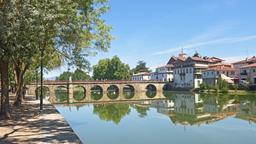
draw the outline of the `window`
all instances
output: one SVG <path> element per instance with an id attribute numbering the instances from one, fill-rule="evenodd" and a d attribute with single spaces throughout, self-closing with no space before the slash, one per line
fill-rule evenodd
<path id="1" fill-rule="evenodd" d="M 256 71 L 256 69 L 253 69 L 254 74 Z"/>

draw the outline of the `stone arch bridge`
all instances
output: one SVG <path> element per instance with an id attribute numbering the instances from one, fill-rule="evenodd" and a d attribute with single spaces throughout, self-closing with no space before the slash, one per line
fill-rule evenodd
<path id="1" fill-rule="evenodd" d="M 137 101 L 136 100 L 154 99 L 158 99 L 165 98 L 163 95 L 163 90 L 166 85 L 170 85 L 168 83 L 160 81 L 44 81 L 42 86 L 47 88 L 49 92 L 49 99 L 51 103 L 60 103 L 58 102 L 57 101 L 56 95 L 56 91 L 59 87 L 66 88 L 67 90 L 68 98 L 68 102 L 70 103 L 74 103 L 78 102 L 82 103 L 107 102 L 131 100 Z M 76 87 L 80 87 L 84 89 L 84 97 L 83 99 L 78 101 L 79 100 L 74 99 L 74 90 Z M 30 95 L 36 95 L 36 92 L 40 87 L 41 86 L 34 83 L 33 83 L 26 86 L 27 88 L 27 93 Z M 101 91 L 103 96 L 100 99 L 96 100 L 91 97 L 91 93 L 95 87 L 98 87 Z M 114 99 L 109 98 L 108 93 L 111 87 L 113 87 L 118 91 L 118 95 L 119 96 Z M 129 88 L 134 91 L 134 95 L 132 98 L 128 99 L 123 95 L 124 91 L 128 88 Z M 154 91 L 155 91 L 155 95 L 151 96 L 153 97 L 148 97 L 146 93 L 150 89 Z"/>

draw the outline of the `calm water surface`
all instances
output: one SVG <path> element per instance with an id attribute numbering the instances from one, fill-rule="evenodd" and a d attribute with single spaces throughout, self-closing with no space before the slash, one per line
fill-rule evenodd
<path id="1" fill-rule="evenodd" d="M 158 100 L 146 100 L 135 102 L 131 102 L 96 104 L 91 104 L 59 105 L 55 105 L 59 111 L 65 118 L 82 141 L 83 143 L 92 144 L 168 144 L 172 143 L 179 144 L 186 144 L 190 143 L 195 144 L 256 144 L 256 96 L 238 96 L 222 95 L 216 96 L 192 94 L 172 94 L 169 98 Z"/>

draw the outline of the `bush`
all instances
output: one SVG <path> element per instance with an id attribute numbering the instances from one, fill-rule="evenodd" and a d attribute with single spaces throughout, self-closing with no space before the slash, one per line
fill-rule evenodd
<path id="1" fill-rule="evenodd" d="M 227 93 L 229 89 L 229 87 L 228 83 L 224 80 L 223 81 L 220 77 L 217 84 L 219 90 L 224 93 Z"/>
<path id="2" fill-rule="evenodd" d="M 202 83 L 202 85 L 201 83 L 199 87 L 200 91 L 203 91 L 207 89 L 207 87 L 205 83 Z"/>

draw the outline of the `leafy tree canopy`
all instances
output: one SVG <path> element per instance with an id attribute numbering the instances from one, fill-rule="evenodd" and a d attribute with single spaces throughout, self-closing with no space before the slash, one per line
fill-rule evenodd
<path id="1" fill-rule="evenodd" d="M 70 75 L 72 78 L 72 80 L 89 80 L 90 78 L 90 77 L 87 73 L 80 69 L 77 69 L 73 72 L 63 72 L 60 76 L 55 79 L 60 80 L 69 80 Z"/>
<path id="2" fill-rule="evenodd" d="M 146 62 L 142 61 L 138 61 L 138 62 L 135 68 L 133 69 L 132 70 L 133 73 L 135 74 L 141 72 L 151 72 L 151 70 L 147 67 L 146 66 Z"/>
<path id="3" fill-rule="evenodd" d="M 115 56 L 111 59 L 103 59 L 99 61 L 97 65 L 93 66 L 93 78 L 95 79 L 102 80 L 130 80 L 131 78 L 131 73 L 130 68 L 128 64 L 124 64 L 119 58 L 120 57 Z"/>

